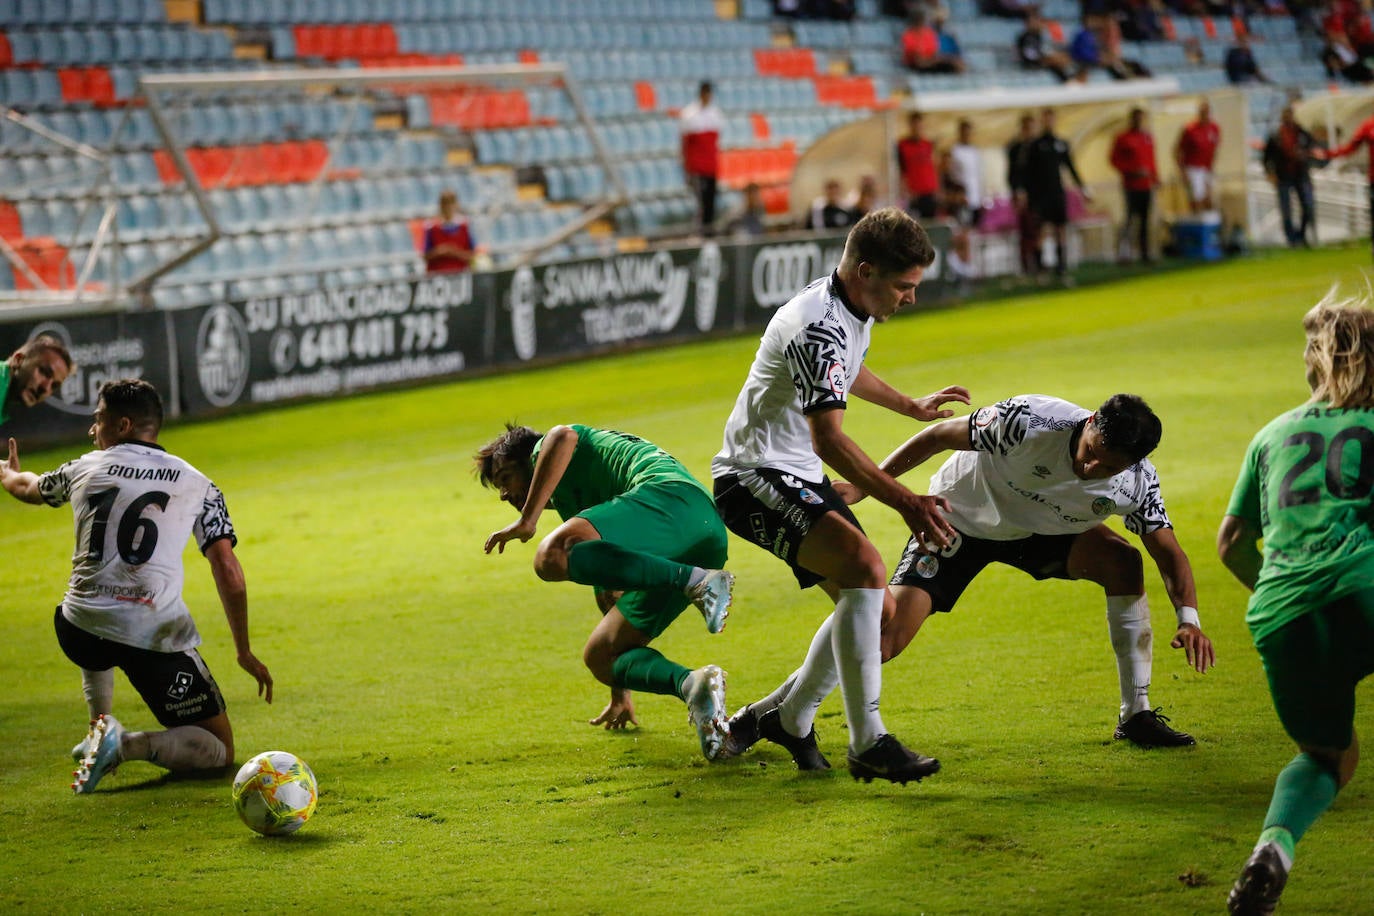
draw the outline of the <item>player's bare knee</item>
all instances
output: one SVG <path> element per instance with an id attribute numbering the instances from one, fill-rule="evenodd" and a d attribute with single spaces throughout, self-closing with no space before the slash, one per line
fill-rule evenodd
<path id="1" fill-rule="evenodd" d="M 613 686 L 613 667 L 615 658 L 609 645 L 597 640 L 591 640 L 583 647 L 583 663 L 598 681 L 609 686 Z"/>
<path id="2" fill-rule="evenodd" d="M 534 560 L 534 569 L 540 580 L 552 582 L 568 580 L 568 550 L 570 546 L 561 538 L 551 535 L 542 541 L 537 550 Z"/>

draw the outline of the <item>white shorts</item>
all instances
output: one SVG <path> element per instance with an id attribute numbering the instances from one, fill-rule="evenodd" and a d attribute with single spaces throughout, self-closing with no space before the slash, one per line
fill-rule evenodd
<path id="1" fill-rule="evenodd" d="M 1185 167 L 1185 174 L 1190 200 L 1194 202 L 1200 202 L 1211 198 L 1215 185 L 1214 173 L 1211 169 L 1203 167 Z"/>

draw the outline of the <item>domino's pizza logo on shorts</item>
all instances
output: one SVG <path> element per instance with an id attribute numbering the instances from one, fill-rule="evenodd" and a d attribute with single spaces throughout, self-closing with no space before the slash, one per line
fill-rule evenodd
<path id="1" fill-rule="evenodd" d="M 172 683 L 167 692 L 169 697 L 175 700 L 180 700 L 186 697 L 193 682 L 192 675 L 184 671 L 177 673 Z"/>
<path id="2" fill-rule="evenodd" d="M 1102 518 L 1112 515 L 1116 508 L 1115 501 L 1107 497 L 1098 497 L 1092 501 L 1091 509 L 1095 516 Z"/>

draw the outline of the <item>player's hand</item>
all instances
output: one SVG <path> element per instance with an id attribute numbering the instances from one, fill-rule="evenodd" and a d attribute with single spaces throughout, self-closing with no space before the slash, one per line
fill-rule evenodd
<path id="1" fill-rule="evenodd" d="M 947 418 L 953 416 L 953 410 L 941 409 L 944 404 L 954 402 L 966 404 L 970 403 L 969 391 L 961 386 L 948 386 L 943 389 L 921 398 L 913 399 L 912 417 L 919 420 L 928 421 Z"/>
<path id="2" fill-rule="evenodd" d="M 498 552 L 503 553 L 505 544 L 512 540 L 527 541 L 535 534 L 536 528 L 535 524 L 528 523 L 522 518 L 489 536 L 485 543 L 484 551 L 489 554 L 493 549 L 498 549 Z"/>
<path id="3" fill-rule="evenodd" d="M 1090 203 L 1094 202 L 1094 196 L 1090 190 L 1085 188 L 1080 191 L 1081 199 L 1086 203 Z"/>
<path id="4" fill-rule="evenodd" d="M 258 695 L 264 698 L 269 705 L 273 698 L 273 679 L 267 667 L 250 652 L 246 652 L 239 655 L 237 660 L 241 668 L 254 677 L 258 685 Z"/>
<path id="5" fill-rule="evenodd" d="M 0 476 L 7 474 L 17 474 L 21 472 L 17 441 L 12 437 L 8 439 L 8 454 L 7 459 L 3 465 L 0 465 Z"/>
<path id="6" fill-rule="evenodd" d="M 852 505 L 864 499 L 867 494 L 855 485 L 846 481 L 838 480 L 833 482 L 832 486 L 835 491 L 841 498 L 846 505 Z"/>
<path id="7" fill-rule="evenodd" d="M 623 730 L 629 725 L 639 726 L 631 698 L 630 691 L 624 690 L 619 692 L 613 691 L 611 700 L 599 716 L 590 720 L 588 724 L 593 726 L 600 725 L 607 730 Z"/>
<path id="8" fill-rule="evenodd" d="M 1204 673 L 1215 664 L 1215 654 L 1212 642 L 1199 628 L 1191 624 L 1185 624 L 1180 626 L 1170 644 L 1175 649 L 1181 648 L 1185 650 L 1187 662 L 1200 673 Z"/>
<path id="9" fill-rule="evenodd" d="M 901 512 L 904 521 L 923 547 L 928 551 L 935 551 L 949 546 L 955 535 L 955 529 L 942 514 L 950 509 L 949 502 L 944 497 L 917 495 L 914 503 Z"/>

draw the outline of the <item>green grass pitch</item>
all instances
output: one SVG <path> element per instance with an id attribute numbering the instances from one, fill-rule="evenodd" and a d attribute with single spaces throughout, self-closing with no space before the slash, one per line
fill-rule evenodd
<path id="1" fill-rule="evenodd" d="M 1158 626 L 1152 699 L 1200 744 L 1189 751 L 1143 751 L 1111 740 L 1118 694 L 1100 590 L 1088 583 L 1036 583 L 1011 570 L 989 570 L 950 614 L 930 621 L 905 654 L 884 669 L 883 717 L 897 735 L 945 765 L 938 776 L 906 787 L 854 783 L 841 767 L 817 778 L 797 774 L 783 750 L 768 745 L 721 765 L 701 760 L 681 702 L 639 695 L 640 729 L 611 734 L 587 725 L 608 694 L 581 666 L 580 649 L 597 616 L 589 589 L 539 583 L 531 571 L 534 542 L 486 557 L 482 540 L 512 515 L 470 476 L 471 452 L 513 418 L 542 429 L 563 421 L 615 426 L 659 442 L 703 478 L 756 343 L 748 336 L 164 429 L 163 443 L 207 472 L 226 492 L 249 585 L 253 647 L 276 677 L 277 702 L 266 707 L 236 664 L 205 562 L 188 550 L 186 595 L 206 640 L 202 650 L 229 700 L 239 762 L 264 749 L 289 749 L 312 765 L 322 789 L 316 817 L 291 839 L 260 839 L 234 817 L 228 780 L 167 780 L 151 764 L 129 763 L 90 797 L 71 796 L 67 752 L 85 729 L 79 676 L 58 650 L 49 620 L 70 569 L 71 514 L 0 501 L 0 672 L 0 910 L 11 913 L 318 911 L 540 913 L 1217 913 L 1258 832 L 1276 773 L 1294 752 L 1278 724 L 1243 621 L 1244 593 L 1215 559 L 1214 539 L 1246 441 L 1268 418 L 1304 399 L 1300 316 L 1335 281 L 1362 283 L 1366 249 L 1274 254 L 1081 289 L 917 313 L 875 329 L 868 365 L 915 395 L 959 382 L 983 405 L 1016 393 L 1047 392 L 1091 407 L 1116 390 L 1142 393 L 1165 421 L 1157 455 L 1168 509 L 1198 575 L 1202 623 L 1217 645 L 1218 667 L 1199 677 L 1166 645 L 1173 614 L 1151 563 L 1146 576 Z M 655 645 L 687 666 L 718 662 L 729 674 L 730 709 L 770 691 L 799 661 L 826 607 L 822 594 L 797 591 L 785 567 L 755 547 L 731 541 L 738 600 L 725 633 L 711 637 L 690 609 Z M 1363 772 L 1301 843 L 1283 909 L 1293 913 L 1355 913 L 1374 901 L 1370 776 Z M 879 458 L 918 427 L 866 404 L 852 406 L 845 429 Z M 896 514 L 866 502 L 858 513 L 891 564 L 905 540 Z M 844 760 L 844 722 L 838 694 L 823 705 L 817 734 L 832 762 Z M 129 728 L 153 727 L 152 717 L 120 675 L 114 711 Z M 27 469 L 46 471 L 81 448 L 21 455 Z M 908 476 L 922 490 L 933 464 Z"/>

